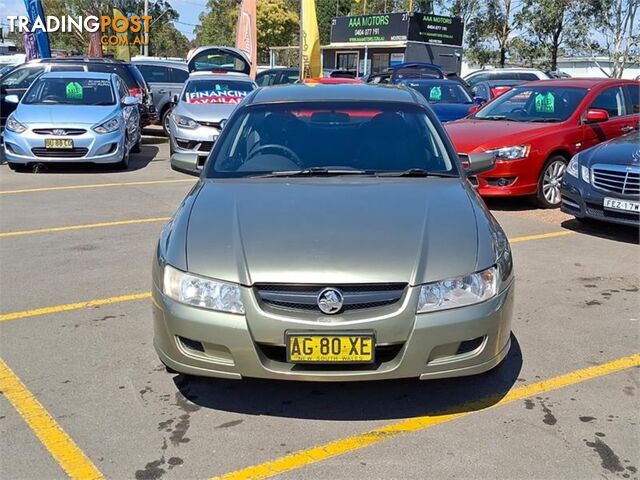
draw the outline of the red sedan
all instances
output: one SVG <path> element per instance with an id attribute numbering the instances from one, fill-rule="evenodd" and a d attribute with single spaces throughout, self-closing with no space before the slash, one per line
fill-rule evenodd
<path id="1" fill-rule="evenodd" d="M 535 195 L 538 204 L 546 209 L 560 206 L 560 182 L 569 161 L 573 155 L 600 142 L 619 136 L 638 128 L 640 120 L 640 82 L 629 80 L 603 79 L 555 79 L 527 83 L 508 91 L 469 117 L 444 125 L 459 153 L 464 154 L 492 151 L 496 156 L 496 168 L 479 176 L 479 193 L 483 196 L 512 196 Z"/>

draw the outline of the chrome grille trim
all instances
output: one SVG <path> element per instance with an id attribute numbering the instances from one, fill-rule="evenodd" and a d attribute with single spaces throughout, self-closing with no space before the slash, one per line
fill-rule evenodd
<path id="1" fill-rule="evenodd" d="M 54 134 L 54 130 L 63 130 L 65 133 L 62 135 L 68 136 L 72 136 L 81 135 L 87 132 L 85 129 L 73 128 L 39 128 L 37 129 L 33 129 L 33 132 L 40 135 L 60 135 L 58 134 Z"/>
<path id="2" fill-rule="evenodd" d="M 277 284 L 256 284 L 255 289 L 258 298 L 268 306 L 281 309 L 299 311 L 320 312 L 317 303 L 317 297 L 325 288 L 330 287 L 340 290 L 343 295 L 343 311 L 350 311 L 381 307 L 398 302 L 402 298 L 407 284 L 372 284 L 350 285 L 299 285 Z"/>
<path id="3" fill-rule="evenodd" d="M 601 190 L 626 195 L 640 195 L 640 166 L 631 166 L 608 164 L 596 164 L 591 167 L 592 179 L 592 185 Z"/>

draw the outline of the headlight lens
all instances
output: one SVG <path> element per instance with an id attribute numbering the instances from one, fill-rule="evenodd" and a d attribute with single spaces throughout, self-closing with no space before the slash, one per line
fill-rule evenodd
<path id="1" fill-rule="evenodd" d="M 496 158 L 504 160 L 513 160 L 525 158 L 528 156 L 530 149 L 530 145 L 522 145 L 518 146 L 513 146 L 497 148 L 498 149 L 487 150 L 487 153 L 493 153 Z"/>
<path id="2" fill-rule="evenodd" d="M 211 280 L 190 274 L 179 270 L 167 264 L 164 269 L 163 286 L 163 291 L 165 295 L 179 302 L 208 309 L 237 314 L 244 314 L 245 312 L 241 298 L 239 286 L 233 284 Z"/>
<path id="3" fill-rule="evenodd" d="M 576 178 L 578 178 L 579 174 L 579 170 L 578 155 L 574 155 L 571 159 L 567 167 L 566 172 L 567 174 L 572 176 Z"/>
<path id="4" fill-rule="evenodd" d="M 6 129 L 12 132 L 18 133 L 22 133 L 27 130 L 27 127 L 16 120 L 15 119 L 12 114 L 7 120 L 5 126 Z"/>
<path id="5" fill-rule="evenodd" d="M 590 183 L 590 171 L 588 166 L 581 165 L 581 172 L 582 178 L 586 183 Z"/>
<path id="6" fill-rule="evenodd" d="M 115 131 L 120 127 L 120 122 L 118 117 L 114 117 L 93 128 L 94 131 L 101 134 L 110 133 Z"/>
<path id="7" fill-rule="evenodd" d="M 498 274 L 496 266 L 486 270 L 462 277 L 431 283 L 421 287 L 418 303 L 417 313 L 425 313 L 471 305 L 485 301 L 495 296 L 498 289 Z"/>
<path id="8" fill-rule="evenodd" d="M 200 125 L 196 121 L 188 117 L 176 114 L 173 114 L 173 118 L 177 126 L 182 128 L 193 129 L 197 128 Z"/>

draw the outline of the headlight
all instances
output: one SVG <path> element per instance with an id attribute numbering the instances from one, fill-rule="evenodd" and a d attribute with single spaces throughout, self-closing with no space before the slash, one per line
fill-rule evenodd
<path id="1" fill-rule="evenodd" d="M 115 131 L 119 128 L 120 124 L 118 117 L 114 117 L 99 125 L 92 128 L 94 131 L 101 134 L 110 133 Z"/>
<path id="2" fill-rule="evenodd" d="M 582 178 L 586 183 L 590 183 L 590 171 L 588 166 L 581 165 L 581 172 Z"/>
<path id="3" fill-rule="evenodd" d="M 498 274 L 496 266 L 489 269 L 462 277 L 431 283 L 421 287 L 418 303 L 417 313 L 424 313 L 466 306 L 482 302 L 496 296 L 498 288 Z"/>
<path id="4" fill-rule="evenodd" d="M 12 132 L 19 133 L 23 133 L 27 128 L 27 127 L 16 120 L 14 118 L 12 114 L 7 120 L 5 126 L 6 129 Z"/>
<path id="5" fill-rule="evenodd" d="M 163 284 L 163 293 L 176 301 L 190 305 L 218 311 L 240 314 L 245 312 L 240 296 L 240 287 L 233 284 L 211 280 L 187 273 L 166 265 L 164 269 Z"/>
<path id="6" fill-rule="evenodd" d="M 566 169 L 566 174 L 570 175 L 576 178 L 579 178 L 579 170 L 578 155 L 574 155 L 571 159 Z"/>
<path id="7" fill-rule="evenodd" d="M 503 147 L 495 149 L 489 150 L 485 153 L 490 153 L 494 154 L 496 158 L 506 160 L 514 160 L 524 158 L 528 156 L 530 149 L 530 145 L 523 145 L 517 146 Z"/>
<path id="8" fill-rule="evenodd" d="M 196 121 L 188 117 L 176 114 L 173 114 L 173 117 L 174 121 L 178 127 L 190 129 L 194 129 L 198 127 L 200 125 Z"/>

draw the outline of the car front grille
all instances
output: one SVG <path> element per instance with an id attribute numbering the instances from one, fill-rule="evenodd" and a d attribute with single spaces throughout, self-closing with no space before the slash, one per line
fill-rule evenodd
<path id="1" fill-rule="evenodd" d="M 33 132 L 40 135 L 46 135 L 69 136 L 75 136 L 84 134 L 86 131 L 85 129 L 65 128 L 62 129 L 58 128 L 44 128 L 42 129 L 34 129 Z"/>
<path id="2" fill-rule="evenodd" d="M 59 158 L 77 158 L 84 157 L 88 152 L 88 148 L 84 148 L 78 147 L 70 149 L 49 149 L 41 147 L 31 148 L 32 152 L 35 156 L 45 158 L 50 158 L 54 157 Z"/>
<path id="3" fill-rule="evenodd" d="M 192 150 L 197 149 L 198 152 L 208 152 L 212 149 L 214 142 L 210 141 L 206 141 L 186 140 L 177 139 L 176 142 L 179 147 L 185 149 Z"/>
<path id="4" fill-rule="evenodd" d="M 592 167 L 592 174 L 593 178 L 592 182 L 595 187 L 605 191 L 627 195 L 640 195 L 640 167 L 631 166 L 598 164 Z"/>
<path id="5" fill-rule="evenodd" d="M 208 141 L 204 142 L 201 142 L 199 147 L 198 150 L 198 151 L 203 152 L 208 152 L 212 149 L 213 145 L 214 142 Z"/>
<path id="6" fill-rule="evenodd" d="M 401 283 L 391 284 L 362 284 L 340 285 L 301 285 L 279 284 L 257 284 L 255 288 L 256 294 L 263 304 L 279 309 L 298 311 L 321 312 L 317 303 L 318 295 L 327 287 L 335 288 L 341 291 L 343 296 L 343 308 L 340 312 L 361 310 L 380 307 L 394 304 L 402 298 L 406 285 Z"/>
<path id="7" fill-rule="evenodd" d="M 198 121 L 199 124 L 203 126 L 212 127 L 214 127 L 220 129 L 222 128 L 220 122 L 214 122 Z"/>
<path id="8" fill-rule="evenodd" d="M 606 219 L 609 218 L 629 221 L 636 222 L 640 222 L 640 213 L 636 212 L 631 212 L 608 209 L 603 208 L 602 204 L 599 204 L 591 202 L 586 202 L 586 212 L 589 216 Z"/>

